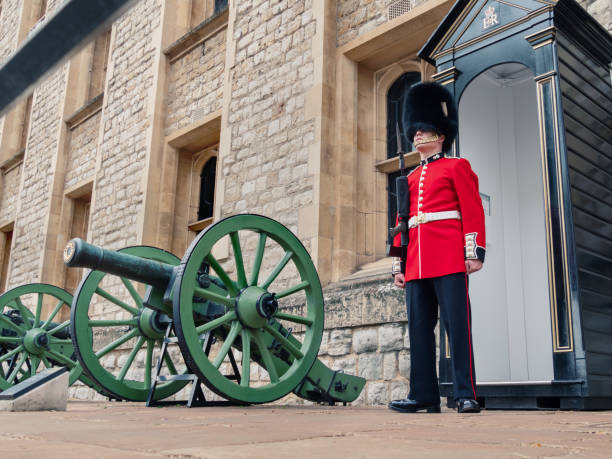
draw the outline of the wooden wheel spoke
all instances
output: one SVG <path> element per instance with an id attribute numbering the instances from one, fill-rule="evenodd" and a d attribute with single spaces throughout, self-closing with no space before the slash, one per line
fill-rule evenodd
<path id="1" fill-rule="evenodd" d="M 277 382 L 279 379 L 278 373 L 274 363 L 273 357 L 266 345 L 263 337 L 261 331 L 257 330 L 254 333 L 254 337 L 263 360 L 266 369 L 270 377 L 271 382 Z"/>
<path id="2" fill-rule="evenodd" d="M 123 277 L 119 277 L 126 288 L 139 309 L 143 309 L 143 304 L 141 296 L 138 293 L 133 285 L 130 280 Z"/>
<path id="3" fill-rule="evenodd" d="M 138 321 L 137 317 L 132 319 L 120 320 L 88 320 L 88 327 L 103 327 L 124 326 L 138 326 Z"/>
<path id="4" fill-rule="evenodd" d="M 8 377 L 7 380 L 8 383 L 12 383 L 15 379 L 19 373 L 28 356 L 26 352 L 24 352 L 18 361 L 16 365 L 11 373 Z"/>
<path id="5" fill-rule="evenodd" d="M 229 276 L 212 254 L 207 254 L 206 259 L 212 269 L 216 272 L 220 279 L 226 287 L 231 296 L 235 296 L 238 294 L 238 290 L 236 286 Z"/>
<path id="6" fill-rule="evenodd" d="M 218 369 L 223 361 L 227 355 L 230 349 L 242 327 L 241 323 L 238 321 L 234 321 L 231 326 L 230 330 L 227 335 L 213 363 L 213 366 Z"/>
<path id="7" fill-rule="evenodd" d="M 194 296 L 207 299 L 212 302 L 224 305 L 231 308 L 235 307 L 235 300 L 232 298 L 225 297 L 215 293 L 207 289 L 199 287 L 194 287 Z"/>
<path id="8" fill-rule="evenodd" d="M 118 381 L 123 381 L 137 354 L 144 342 L 144 337 L 140 336 L 137 342 L 134 347 L 130 353 L 117 378 Z"/>
<path id="9" fill-rule="evenodd" d="M 240 385 L 244 387 L 249 387 L 250 381 L 250 332 L 245 328 L 241 329 L 242 351 L 242 365 L 241 378 Z"/>
<path id="10" fill-rule="evenodd" d="M 53 328 L 48 331 L 47 332 L 48 335 L 53 335 L 58 332 L 65 329 L 66 328 L 70 325 L 70 321 L 68 320 L 57 326 Z"/>
<path id="11" fill-rule="evenodd" d="M 52 365 L 51 364 L 45 356 L 41 356 L 41 359 L 46 368 L 51 368 Z"/>
<path id="12" fill-rule="evenodd" d="M 139 329 L 132 329 L 131 331 L 122 337 L 110 343 L 106 346 L 96 352 L 95 353 L 95 357 L 99 359 L 111 351 L 139 334 Z"/>
<path id="13" fill-rule="evenodd" d="M 151 385 L 151 377 L 152 361 L 154 346 L 154 340 L 147 340 L 146 356 L 145 360 L 145 364 L 144 385 L 145 389 L 150 389 Z"/>
<path id="14" fill-rule="evenodd" d="M 242 252 L 238 232 L 231 232 L 230 235 L 231 242 L 233 249 L 236 266 L 237 277 L 238 283 L 238 287 L 241 289 L 247 286 L 247 282 L 246 277 Z"/>
<path id="15" fill-rule="evenodd" d="M 280 292 L 275 295 L 277 299 L 283 298 L 289 296 L 310 286 L 310 282 L 304 281 L 294 286 Z"/>
<path id="16" fill-rule="evenodd" d="M 310 326 L 315 322 L 308 317 L 298 316 L 286 313 L 281 312 L 277 312 L 274 317 L 278 320 L 284 320 L 296 323 Z"/>
<path id="17" fill-rule="evenodd" d="M 35 316 L 34 315 L 23 303 L 19 297 L 15 297 L 14 303 L 17 308 L 20 312 L 24 320 L 29 319 L 33 320 Z"/>
<path id="18" fill-rule="evenodd" d="M 200 326 L 196 328 L 196 333 L 201 334 L 210 331 L 216 328 L 221 325 L 233 320 L 237 318 L 235 311 L 230 311 L 224 315 L 207 323 Z"/>
<path id="19" fill-rule="evenodd" d="M 267 323 L 264 325 L 264 329 L 269 333 L 288 351 L 297 359 L 302 359 L 304 356 L 300 349 L 291 342 L 275 328 Z"/>
<path id="20" fill-rule="evenodd" d="M 263 289 L 267 290 L 269 287 L 271 285 L 294 255 L 293 251 L 287 251 L 282 259 L 269 276 L 266 280 L 261 286 Z"/>
<path id="21" fill-rule="evenodd" d="M 24 349 L 23 345 L 20 345 L 5 354 L 0 356 L 0 362 L 7 360 L 20 352 Z"/>
<path id="22" fill-rule="evenodd" d="M 7 317 L 3 315 L 0 314 L 0 323 L 4 323 L 6 326 L 11 328 L 16 331 L 20 334 L 23 334 L 27 331 L 21 326 L 16 324 Z"/>
<path id="23" fill-rule="evenodd" d="M 55 317 L 63 305 L 66 304 L 63 300 L 60 300 L 56 305 L 49 316 L 47 317 L 46 321 L 42 324 L 40 328 L 46 329 L 46 328 L 51 322 Z"/>
<path id="24" fill-rule="evenodd" d="M 169 374 L 175 375 L 178 373 L 174 364 L 169 354 L 167 352 L 164 356 L 164 362 L 165 362 L 169 372 L 171 373 Z"/>
<path id="25" fill-rule="evenodd" d="M 13 344 L 18 343 L 22 341 L 22 338 L 16 337 L 10 337 L 0 336 L 0 343 Z"/>
<path id="26" fill-rule="evenodd" d="M 35 314 L 34 325 L 36 328 L 39 324 L 43 305 L 43 295 L 42 293 L 38 293 L 37 304 Z"/>
<path id="27" fill-rule="evenodd" d="M 133 315 L 138 315 L 139 311 L 138 309 L 131 306 L 99 287 L 97 287 L 94 293 L 96 293 L 104 298 L 132 314 Z"/>
<path id="28" fill-rule="evenodd" d="M 251 274 L 251 278 L 249 284 L 251 286 L 257 285 L 260 270 L 263 259 L 263 256 L 267 239 L 267 234 L 262 232 L 263 233 L 259 233 L 259 239 L 254 261 L 253 269 Z"/>
<path id="29" fill-rule="evenodd" d="M 32 357 L 30 360 L 30 376 L 34 376 L 36 373 L 36 371 L 40 362 L 40 358 L 36 357 Z"/>
<path id="30" fill-rule="evenodd" d="M 50 349 L 46 351 L 47 356 L 48 355 L 54 360 L 71 368 L 73 367 L 77 364 L 69 358 L 60 353 Z"/>
<path id="31" fill-rule="evenodd" d="M 49 342 L 53 344 L 71 344 L 72 342 L 73 341 L 69 338 L 65 339 L 57 338 L 52 336 L 49 338 Z"/>

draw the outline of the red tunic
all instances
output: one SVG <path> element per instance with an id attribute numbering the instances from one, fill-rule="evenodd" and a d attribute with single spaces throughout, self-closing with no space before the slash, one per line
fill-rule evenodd
<path id="1" fill-rule="evenodd" d="M 467 160 L 462 158 L 454 158 L 435 155 L 420 165 L 407 176 L 410 198 L 410 217 L 416 216 L 421 212 L 460 211 L 461 219 L 448 219 L 423 223 L 409 230 L 409 244 L 407 250 L 405 280 L 429 278 L 465 271 L 465 258 L 483 260 L 486 247 L 484 213 L 478 189 L 478 179 Z M 393 246 L 400 246 L 400 234 L 394 240 Z"/>

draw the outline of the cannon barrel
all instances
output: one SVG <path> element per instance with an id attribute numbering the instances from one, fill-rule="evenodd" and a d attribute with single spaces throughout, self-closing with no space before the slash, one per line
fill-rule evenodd
<path id="1" fill-rule="evenodd" d="M 88 243 L 78 238 L 69 241 L 64 250 L 63 260 L 68 267 L 78 267 L 101 271 L 147 284 L 165 290 L 169 284 L 173 271 L 173 266 L 159 262 L 102 248 Z"/>

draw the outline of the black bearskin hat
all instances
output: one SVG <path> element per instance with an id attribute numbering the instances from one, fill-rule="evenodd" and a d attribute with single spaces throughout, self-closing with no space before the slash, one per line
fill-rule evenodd
<path id="1" fill-rule="evenodd" d="M 457 108 L 452 94 L 442 85 L 436 82 L 427 81 L 415 84 L 410 89 L 404 100 L 402 111 L 403 130 L 412 143 L 417 130 L 433 131 L 446 136 L 442 146 L 444 153 L 449 151 L 457 134 L 458 124 L 458 117 Z"/>

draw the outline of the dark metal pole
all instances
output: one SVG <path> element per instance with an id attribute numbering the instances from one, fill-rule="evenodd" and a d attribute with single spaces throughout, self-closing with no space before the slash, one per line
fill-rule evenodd
<path id="1" fill-rule="evenodd" d="M 69 0 L 54 13 L 38 30 L 34 31 L 31 37 L 24 42 L 0 69 L 0 117 L 21 97 L 26 96 L 31 89 L 49 72 L 59 65 L 88 42 L 90 38 L 101 32 L 129 8 L 137 0 Z"/>

